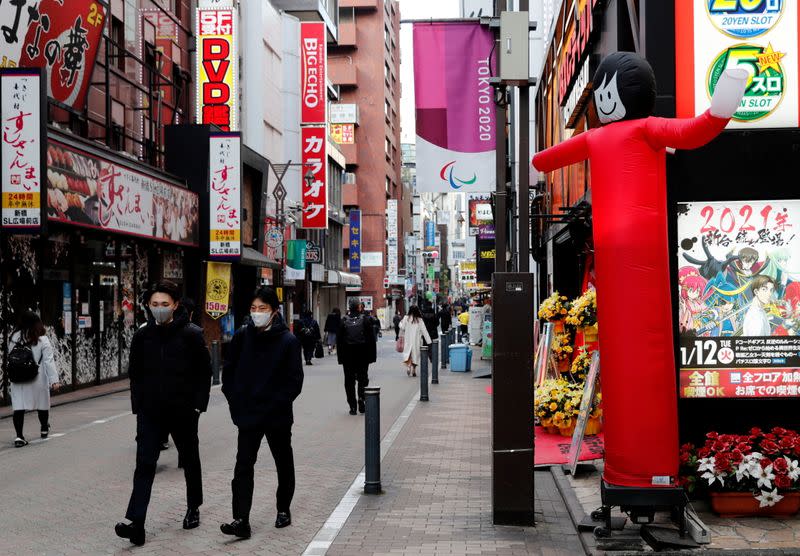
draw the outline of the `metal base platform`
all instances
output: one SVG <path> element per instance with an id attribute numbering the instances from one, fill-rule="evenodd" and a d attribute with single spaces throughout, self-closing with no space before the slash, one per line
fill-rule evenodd
<path id="1" fill-rule="evenodd" d="M 686 507 L 688 501 L 684 490 L 679 487 L 642 488 L 638 487 L 623 487 L 609 484 L 604 479 L 601 484 L 601 498 L 603 506 L 591 514 L 592 519 L 604 523 L 595 528 L 594 532 L 595 538 L 606 538 L 611 536 L 614 525 L 611 514 L 611 509 L 618 506 L 621 511 L 628 514 L 632 522 L 636 524 L 649 524 L 653 522 L 656 511 L 670 511 L 672 520 L 679 526 L 677 532 L 681 539 L 687 538 Z"/>

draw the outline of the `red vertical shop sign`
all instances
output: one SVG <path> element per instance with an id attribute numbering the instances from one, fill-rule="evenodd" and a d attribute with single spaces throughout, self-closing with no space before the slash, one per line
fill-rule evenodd
<path id="1" fill-rule="evenodd" d="M 321 22 L 303 22 L 301 26 L 301 77 L 302 81 L 301 94 L 301 124 L 326 124 L 326 85 L 326 33 L 325 24 Z"/>
<path id="2" fill-rule="evenodd" d="M 303 164 L 302 197 L 303 212 L 302 217 L 302 228 L 321 229 L 326 229 L 328 220 L 327 209 L 327 182 L 326 167 L 327 163 L 326 142 L 326 127 L 302 127 L 302 160 Z M 306 180 L 305 176 L 309 170 L 313 173 L 313 180 Z"/>

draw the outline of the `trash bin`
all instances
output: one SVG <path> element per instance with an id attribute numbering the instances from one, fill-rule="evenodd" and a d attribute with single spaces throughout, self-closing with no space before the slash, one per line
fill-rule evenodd
<path id="1" fill-rule="evenodd" d="M 466 372 L 470 370 L 471 350 L 467 344 L 453 344 L 449 347 L 450 367 L 450 372 Z"/>

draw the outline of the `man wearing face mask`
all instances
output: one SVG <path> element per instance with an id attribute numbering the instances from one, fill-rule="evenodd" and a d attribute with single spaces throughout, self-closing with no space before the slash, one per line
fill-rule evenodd
<path id="1" fill-rule="evenodd" d="M 274 459 L 278 476 L 276 529 L 291 525 L 290 507 L 295 487 L 294 463 L 291 442 L 291 430 L 293 422 L 292 403 L 301 392 L 303 381 L 301 343 L 289 330 L 278 311 L 279 301 L 274 289 L 263 287 L 254 292 L 250 311 L 251 322 L 239 329 L 233 337 L 223 369 L 222 391 L 229 403 L 232 420 L 239 430 L 237 455 L 232 484 L 232 504 L 233 522 L 220 525 L 223 534 L 246 538 L 251 536 L 249 517 L 252 504 L 254 481 L 254 467 L 262 439 L 266 438 Z"/>
<path id="2" fill-rule="evenodd" d="M 142 545 L 145 541 L 144 523 L 149 502 L 162 438 L 168 433 L 172 435 L 184 469 L 187 491 L 187 510 L 183 523 L 185 530 L 199 527 L 199 508 L 203 501 L 201 467 L 198 446 L 198 426 L 199 414 L 208 408 L 212 374 L 210 357 L 201 328 L 189 322 L 188 312 L 178 304 L 179 290 L 174 283 L 164 280 L 155 284 L 147 294 L 148 323 L 136 331 L 131 342 L 129 372 L 131 390 L 132 410 L 137 418 L 137 453 L 133 489 L 126 515 L 131 523 L 118 523 L 114 530 L 119 537 L 129 539 L 134 545 Z"/>

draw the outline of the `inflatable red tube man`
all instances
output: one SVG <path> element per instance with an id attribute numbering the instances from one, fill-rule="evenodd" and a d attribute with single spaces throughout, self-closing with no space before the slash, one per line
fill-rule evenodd
<path id="1" fill-rule="evenodd" d="M 678 472 L 678 450 L 676 376 L 674 361 L 666 196 L 666 148 L 691 149 L 701 147 L 719 135 L 740 103 L 749 77 L 745 70 L 730 70 L 719 80 L 709 110 L 696 118 L 674 119 L 652 117 L 656 91 L 654 74 L 648 62 L 634 53 L 617 52 L 603 59 L 593 79 L 594 100 L 601 127 L 589 130 L 534 155 L 533 166 L 543 173 L 589 159 L 591 174 L 593 233 L 605 424 L 605 482 L 614 485 L 632 487 L 672 486 Z"/>

